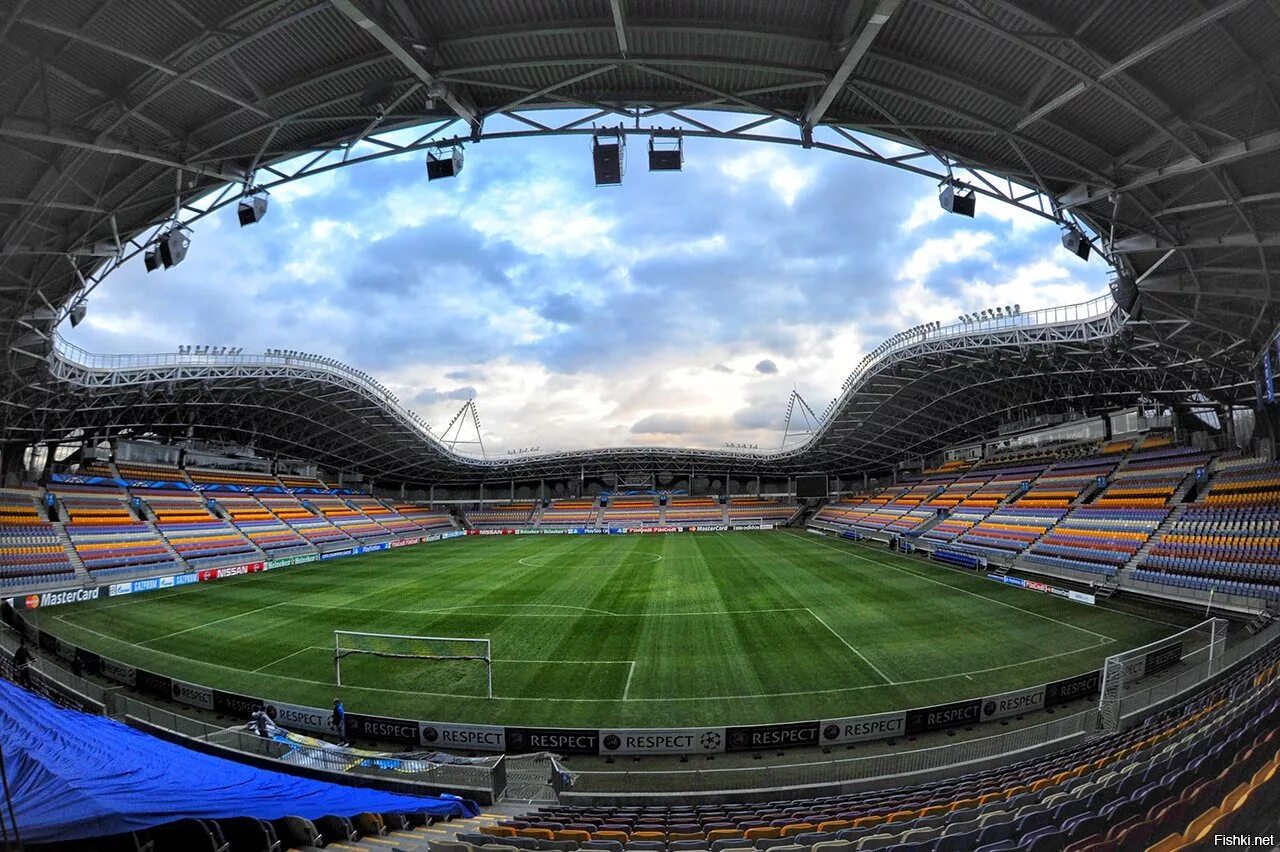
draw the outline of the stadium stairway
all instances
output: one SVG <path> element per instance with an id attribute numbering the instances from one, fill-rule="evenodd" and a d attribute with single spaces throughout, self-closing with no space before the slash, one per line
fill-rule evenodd
<path id="1" fill-rule="evenodd" d="M 86 584 L 92 584 L 94 581 L 84 565 L 83 560 L 73 545 L 62 521 L 53 521 L 52 525 L 59 541 L 68 555 L 68 559 L 74 571 L 75 577 Z"/>
<path id="2" fill-rule="evenodd" d="M 180 554 L 176 551 L 166 537 L 160 532 L 153 519 L 145 518 L 144 514 L 144 522 L 147 527 L 163 545 L 170 557 L 174 560 L 176 564 L 182 566 L 187 564 Z"/>
<path id="3" fill-rule="evenodd" d="M 933 517 L 911 530 L 910 535 L 911 538 L 918 538 L 928 531 L 942 522 L 950 515 L 939 515 L 935 514 Z"/>
<path id="4" fill-rule="evenodd" d="M 1146 557 L 1155 546 L 1185 512 L 1187 504 L 1176 504 L 1173 508 L 1138 551 L 1134 555 L 1117 573 L 1117 579 L 1127 577 Z"/>

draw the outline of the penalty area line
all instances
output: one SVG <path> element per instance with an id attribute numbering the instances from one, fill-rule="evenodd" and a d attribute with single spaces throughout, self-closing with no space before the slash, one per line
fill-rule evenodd
<path id="1" fill-rule="evenodd" d="M 896 685 L 896 682 L 890 678 L 855 647 L 851 644 L 840 634 L 831 627 L 828 623 L 809 608 L 805 608 L 806 611 L 869 667 L 881 678 L 889 685 Z"/>

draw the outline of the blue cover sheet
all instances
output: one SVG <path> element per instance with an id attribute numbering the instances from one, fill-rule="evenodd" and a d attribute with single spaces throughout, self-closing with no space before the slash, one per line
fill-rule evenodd
<path id="1" fill-rule="evenodd" d="M 138 830 L 184 818 L 215 818 L 250 816 L 268 820 L 290 815 L 313 818 L 331 814 L 350 816 L 364 812 L 422 812 L 438 817 L 467 817 L 479 813 L 474 802 L 445 797 L 417 797 L 323 782 L 260 769 L 193 751 L 148 735 L 106 718 L 65 710 L 6 681 L 0 679 L 0 740 L 22 840 L 27 843 L 78 839 Z"/>

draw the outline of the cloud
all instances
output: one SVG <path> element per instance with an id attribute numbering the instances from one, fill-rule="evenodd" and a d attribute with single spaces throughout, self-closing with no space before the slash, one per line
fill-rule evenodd
<path id="1" fill-rule="evenodd" d="M 758 362 L 754 368 L 757 373 L 769 375 L 778 373 L 779 369 L 773 360 L 769 359 L 765 359 Z"/>
<path id="2" fill-rule="evenodd" d="M 465 401 L 476 398 L 478 394 L 475 387 L 467 386 L 442 391 L 432 388 L 426 388 L 414 394 L 410 401 L 414 406 L 428 406 L 444 400 Z"/>
<path id="3" fill-rule="evenodd" d="M 598 192 L 578 138 L 487 141 L 468 150 L 468 167 L 455 181 L 424 182 L 418 156 L 389 158 L 299 181 L 273 194 L 271 214 L 260 226 L 240 231 L 230 210 L 200 220 L 185 264 L 148 276 L 135 261 L 113 275 L 94 293 L 87 320 L 67 336 L 91 352 L 173 351 L 181 344 L 292 348 L 336 357 L 377 377 L 431 423 L 443 425 L 470 395 L 480 400 L 487 447 L 494 451 L 533 445 L 555 449 L 650 443 L 718 447 L 727 441 L 776 446 L 787 396 L 794 385 L 820 411 L 864 353 L 898 330 L 929 320 L 952 321 L 958 313 L 1018 302 L 1025 309 L 1078 301 L 1105 290 L 1105 264 L 1082 264 L 1060 251 L 1054 225 L 983 197 L 976 220 L 941 215 L 931 180 L 835 154 L 702 138 L 689 144 L 683 173 L 663 176 L 633 169 L 622 186 Z"/>

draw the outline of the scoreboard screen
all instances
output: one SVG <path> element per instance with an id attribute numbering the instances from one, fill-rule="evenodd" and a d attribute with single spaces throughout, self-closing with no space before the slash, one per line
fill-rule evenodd
<path id="1" fill-rule="evenodd" d="M 828 483 L 828 477 L 824 475 L 796 476 L 796 497 L 801 498 L 820 498 L 828 496 L 829 492 Z"/>

